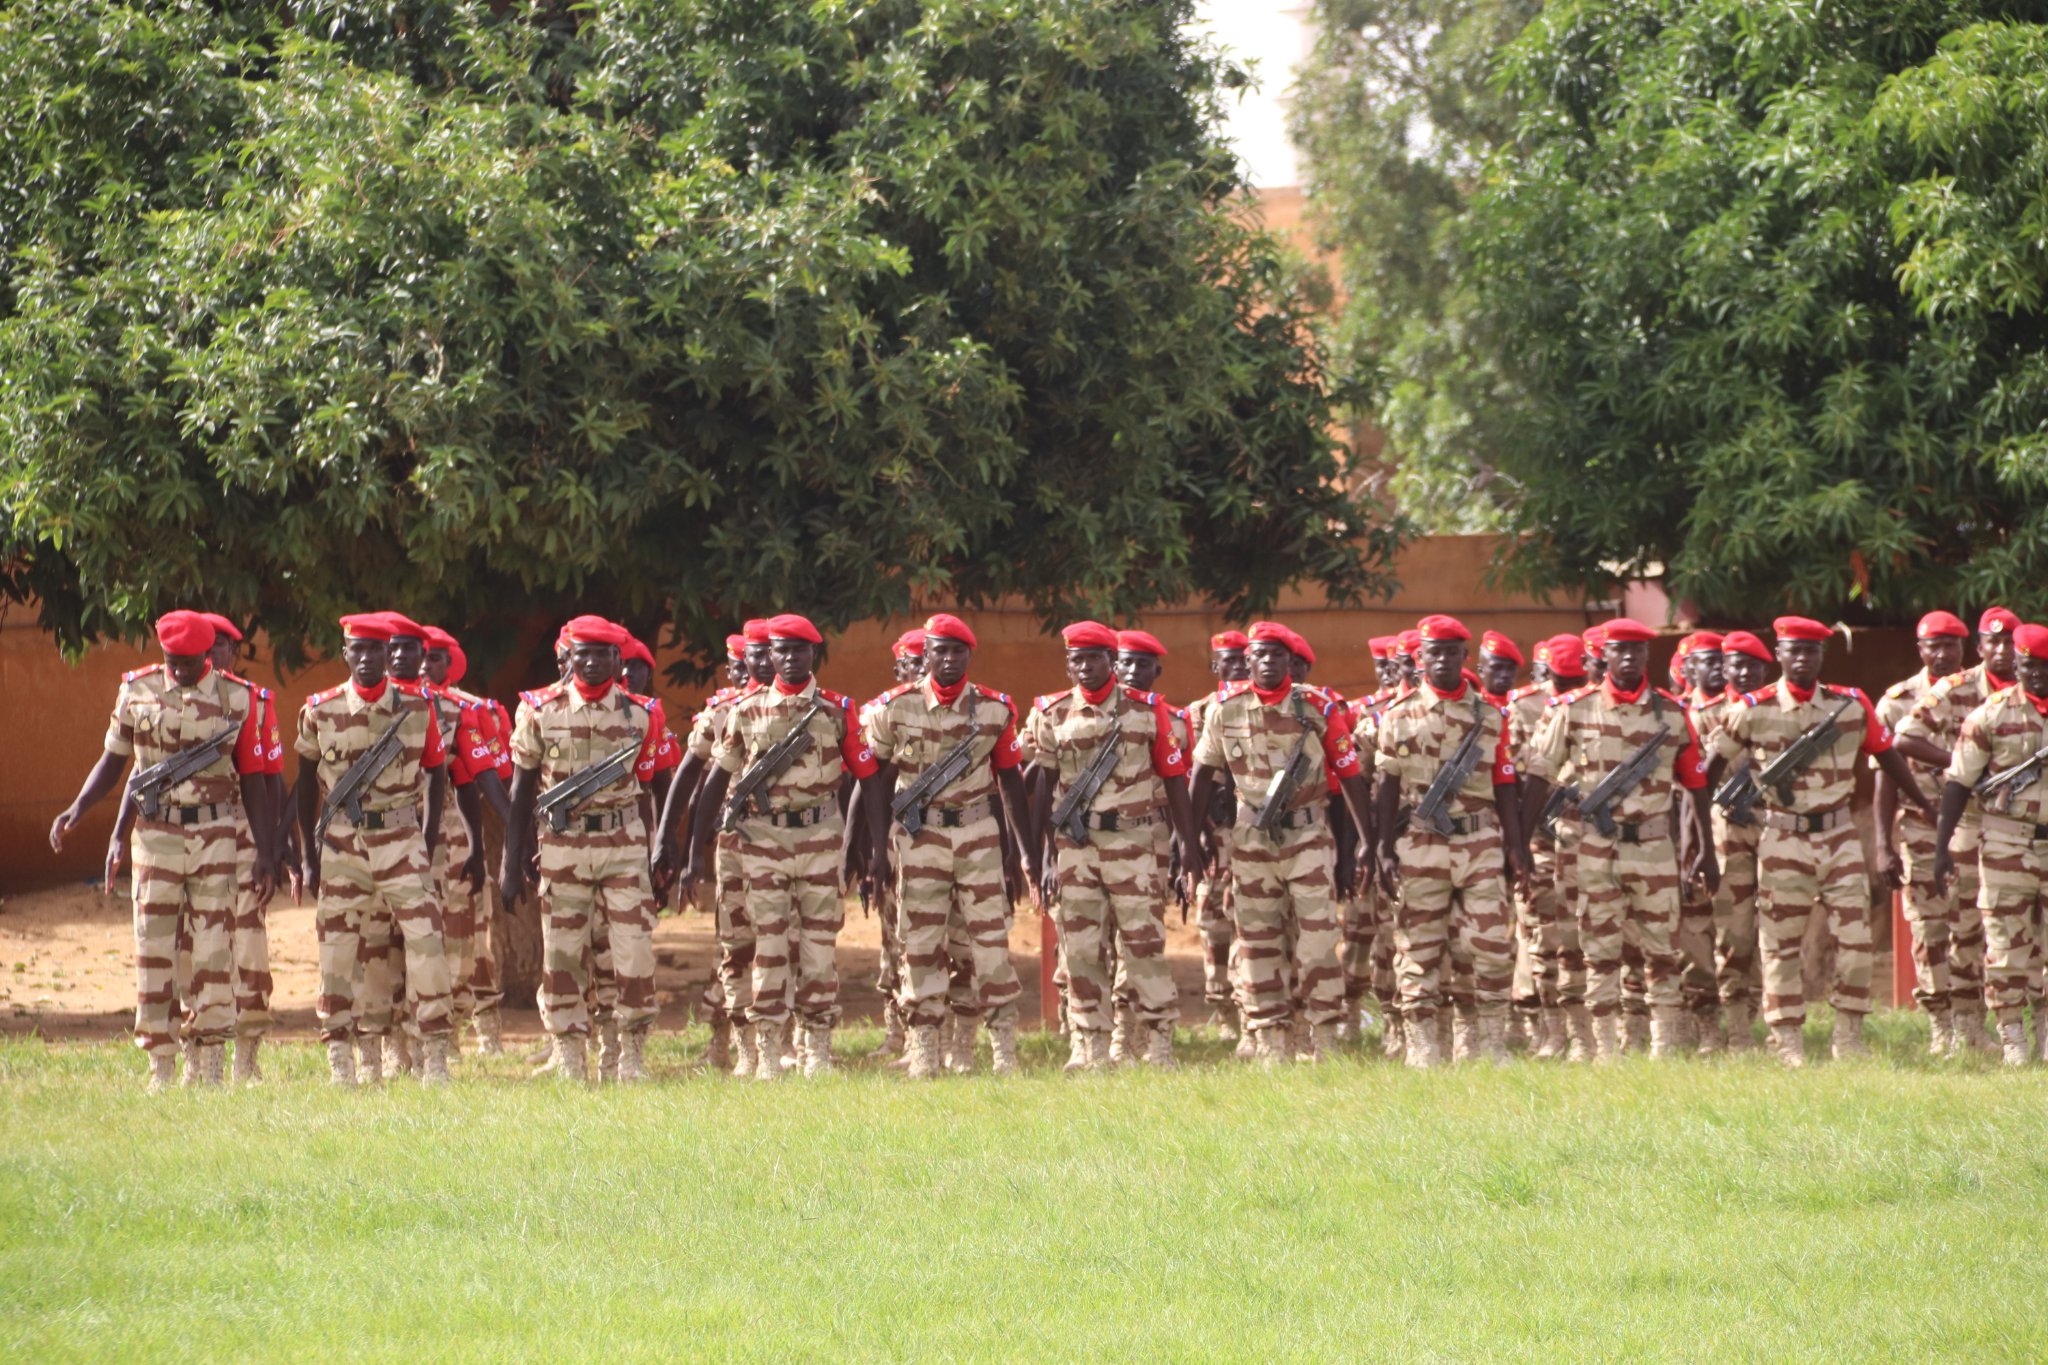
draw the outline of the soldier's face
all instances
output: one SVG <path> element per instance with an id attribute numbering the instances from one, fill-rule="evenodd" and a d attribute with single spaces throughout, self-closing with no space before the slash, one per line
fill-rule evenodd
<path id="1" fill-rule="evenodd" d="M 1603 680 L 1606 674 L 1607 665 L 1605 655 L 1602 650 L 1589 650 L 1586 655 L 1588 670 L 1588 678 L 1590 682 L 1597 683 Z"/>
<path id="2" fill-rule="evenodd" d="M 394 679 L 408 682 L 418 680 L 423 666 L 425 653 L 424 640 L 413 636 L 394 635 L 386 644 L 386 669 Z"/>
<path id="3" fill-rule="evenodd" d="M 1289 675 L 1291 680 L 1297 683 L 1306 681 L 1310 673 L 1311 665 L 1305 657 L 1299 655 L 1295 655 L 1290 652 L 1289 661 Z"/>
<path id="4" fill-rule="evenodd" d="M 2048 660 L 2022 656 L 2017 661 L 2017 674 L 2019 683 L 2025 692 L 2036 698 L 2048 697 Z"/>
<path id="5" fill-rule="evenodd" d="M 423 670 L 428 680 L 436 686 L 445 685 L 452 663 L 452 657 L 447 649 L 438 647 L 426 650 L 424 656 Z"/>
<path id="6" fill-rule="evenodd" d="M 1420 648 L 1422 672 L 1432 687 L 1441 692 L 1453 692 L 1460 686 L 1468 648 L 1466 642 L 1459 640 L 1425 640 Z"/>
<path id="7" fill-rule="evenodd" d="M 1725 684 L 1724 654 L 1719 650 L 1697 649 L 1688 659 L 1687 664 L 1691 680 L 1703 693 L 1712 694 L 1722 691 Z"/>
<path id="8" fill-rule="evenodd" d="M 1614 641 L 1605 646 L 1607 674 L 1622 692 L 1632 692 L 1642 685 L 1646 673 L 1649 654 L 1649 641 Z"/>
<path id="9" fill-rule="evenodd" d="M 1381 689 L 1392 688 L 1401 682 L 1405 674 L 1404 664 L 1400 656 L 1391 656 L 1381 659 L 1375 659 L 1374 664 L 1377 686 Z"/>
<path id="10" fill-rule="evenodd" d="M 745 657 L 749 677 L 754 683 L 766 685 L 775 677 L 775 664 L 768 641 L 751 642 L 747 645 Z"/>
<path id="11" fill-rule="evenodd" d="M 1512 659 L 1505 656 L 1481 651 L 1479 673 L 1485 690 L 1497 696 L 1504 695 L 1514 686 L 1519 668 Z"/>
<path id="12" fill-rule="evenodd" d="M 1930 677 L 1941 678 L 1960 671 L 1962 666 L 1963 642 L 1961 637 L 1943 635 L 1918 638 L 1917 645 L 1919 656 Z"/>
<path id="13" fill-rule="evenodd" d="M 2008 632 L 1980 633 L 1978 637 L 1978 653 L 1990 674 L 2001 679 L 2010 679 L 2014 677 L 2015 653 L 2012 634 Z"/>
<path id="14" fill-rule="evenodd" d="M 777 637 L 770 640 L 770 651 L 776 674 L 787 687 L 802 687 L 808 683 L 814 671 L 816 648 L 809 640 Z"/>
<path id="15" fill-rule="evenodd" d="M 739 658 L 728 657 L 725 666 L 725 675 L 730 685 L 739 686 L 748 681 L 748 671 L 743 657 Z"/>
<path id="16" fill-rule="evenodd" d="M 1212 672 L 1221 682 L 1229 683 L 1247 680 L 1250 671 L 1245 649 L 1227 649 L 1212 651 L 1211 664 Z"/>
<path id="17" fill-rule="evenodd" d="M 1810 690 L 1817 681 L 1824 656 L 1824 647 L 1821 641 L 1786 639 L 1776 642 L 1776 656 L 1783 674 L 1787 681 L 1802 690 Z"/>
<path id="18" fill-rule="evenodd" d="M 618 674 L 618 651 L 615 645 L 578 640 L 572 646 L 569 658 L 573 676 L 587 687 L 596 688 L 612 682 Z"/>
<path id="19" fill-rule="evenodd" d="M 212 666 L 219 670 L 231 670 L 237 661 L 240 645 L 233 638 L 222 633 L 217 635 L 215 642 L 207 656 Z"/>
<path id="20" fill-rule="evenodd" d="M 1153 691 L 1158 678 L 1163 671 L 1163 665 L 1158 656 L 1143 651 L 1122 651 L 1117 655 L 1116 666 L 1117 676 L 1124 685 L 1143 691 Z"/>
<path id="21" fill-rule="evenodd" d="M 1421 675 L 1421 668 L 1418 658 L 1413 655 L 1401 655 L 1399 659 L 1405 682 L 1412 687 L 1418 683 Z"/>
<path id="22" fill-rule="evenodd" d="M 625 660 L 620 667 L 623 675 L 622 681 L 629 691 L 642 695 L 651 695 L 651 689 L 653 670 L 642 659 Z"/>
<path id="23" fill-rule="evenodd" d="M 1068 678 L 1085 691 L 1098 691 L 1110 682 L 1113 669 L 1110 652 L 1102 646 L 1066 649 L 1066 667 Z"/>
<path id="24" fill-rule="evenodd" d="M 924 660 L 921 653 L 895 657 L 893 664 L 893 677 L 899 683 L 908 683 L 918 681 L 924 674 Z"/>
<path id="25" fill-rule="evenodd" d="M 1724 656 L 1724 668 L 1729 686 L 1741 693 L 1753 693 L 1763 686 L 1768 677 L 1769 666 L 1765 661 L 1747 653 L 1738 652 Z"/>
<path id="26" fill-rule="evenodd" d="M 177 654 L 165 653 L 163 657 L 166 671 L 176 685 L 183 687 L 193 687 L 204 677 L 210 665 L 209 654 Z"/>
<path id="27" fill-rule="evenodd" d="M 1539 660 L 1531 664 L 1531 678 L 1533 683 L 1540 685 L 1548 684 L 1554 676 L 1548 665 Z"/>
<path id="28" fill-rule="evenodd" d="M 383 641 L 350 638 L 345 641 L 342 654 L 353 682 L 366 689 L 382 684 L 386 675 L 386 647 Z"/>
<path id="29" fill-rule="evenodd" d="M 1252 643 L 1248 651 L 1248 663 L 1250 679 L 1256 687 L 1268 691 L 1278 689 L 1290 680 L 1290 671 L 1294 656 L 1284 643 L 1272 640 L 1259 640 Z"/>
<path id="30" fill-rule="evenodd" d="M 939 686 L 951 688 L 965 679 L 972 650 L 964 642 L 944 637 L 928 637 L 925 644 L 924 659 L 927 672 Z"/>

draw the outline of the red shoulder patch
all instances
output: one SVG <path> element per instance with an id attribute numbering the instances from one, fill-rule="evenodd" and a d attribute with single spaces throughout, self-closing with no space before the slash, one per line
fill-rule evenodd
<path id="1" fill-rule="evenodd" d="M 164 664 L 158 663 L 124 673 L 121 681 L 125 683 L 142 679 L 152 674 L 162 672 L 164 668 Z"/>
<path id="2" fill-rule="evenodd" d="M 319 706 L 343 694 L 347 685 L 343 684 L 314 694 L 308 697 L 306 704 L 309 707 Z"/>
<path id="3" fill-rule="evenodd" d="M 1042 694 L 1035 698 L 1032 704 L 1033 710 L 1049 711 L 1054 703 L 1069 693 L 1061 691 L 1046 694 Z"/>

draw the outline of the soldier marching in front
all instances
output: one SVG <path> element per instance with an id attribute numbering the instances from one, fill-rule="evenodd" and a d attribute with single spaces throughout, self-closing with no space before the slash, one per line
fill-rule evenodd
<path id="1" fill-rule="evenodd" d="M 1204 1001 L 1209 1010 L 1209 1022 L 1226 1042 L 1240 1037 L 1230 973 L 1234 925 L 1229 899 L 1231 856 L 1236 808 L 1235 793 L 1226 781 L 1215 788 L 1210 809 L 1199 822 L 1206 829 L 1208 846 L 1196 855 L 1201 878 L 1197 891 L 1197 926 L 1203 946 Z M 1211 635 L 1209 666 L 1217 686 L 1187 705 L 1191 755 L 1212 712 L 1234 686 L 1250 676 L 1246 657 L 1249 641 L 1242 631 L 1228 630 Z"/>

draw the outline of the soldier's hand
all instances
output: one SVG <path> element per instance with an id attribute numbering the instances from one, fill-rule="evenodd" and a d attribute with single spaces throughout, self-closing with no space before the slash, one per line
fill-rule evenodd
<path id="1" fill-rule="evenodd" d="M 306 894 L 317 897 L 320 885 L 321 873 L 318 857 L 306 856 L 302 863 L 301 880 Z"/>
<path id="2" fill-rule="evenodd" d="M 280 872 L 289 885 L 294 906 L 303 904 L 306 887 L 301 866 L 296 859 L 280 858 Z"/>
<path id="3" fill-rule="evenodd" d="M 525 879 L 522 873 L 520 860 L 509 855 L 502 859 L 499 875 L 499 894 L 504 911 L 509 914 L 520 902 L 523 897 L 525 886 Z"/>
<path id="4" fill-rule="evenodd" d="M 1033 907 L 1041 911 L 1045 910 L 1050 903 L 1046 893 L 1044 882 L 1046 873 L 1041 868 L 1026 868 L 1024 879 L 1028 896 Z"/>
<path id="5" fill-rule="evenodd" d="M 117 838 L 109 840 L 104 871 L 103 892 L 110 897 L 114 896 L 119 879 L 126 867 L 126 851 L 124 842 Z"/>
<path id="6" fill-rule="evenodd" d="M 1398 897 L 1400 889 L 1400 874 L 1397 860 L 1383 855 L 1378 862 L 1381 885 L 1390 897 Z"/>
<path id="7" fill-rule="evenodd" d="M 1932 875 L 1937 895 L 1945 897 L 1948 893 L 1955 874 L 1953 856 L 1946 847 L 1937 850 L 1933 864 Z"/>
<path id="8" fill-rule="evenodd" d="M 266 907 L 275 891 L 275 879 L 273 869 L 266 864 L 259 863 L 252 874 L 251 889 L 259 908 Z"/>
<path id="9" fill-rule="evenodd" d="M 1701 879 L 1709 896 L 1718 892 L 1721 884 L 1721 873 L 1716 854 L 1710 846 L 1702 849 L 1697 865 Z"/>
<path id="10" fill-rule="evenodd" d="M 1883 856 L 1883 870 L 1885 882 L 1888 888 L 1895 890 L 1902 889 L 1907 883 L 1902 859 L 1896 846 L 1886 846 Z"/>
<path id="11" fill-rule="evenodd" d="M 486 875 L 484 849 L 476 846 L 462 864 L 461 875 L 468 884 L 472 894 L 480 894 L 484 886 Z"/>
<path id="12" fill-rule="evenodd" d="M 73 829 L 79 820 L 79 816 L 75 808 L 68 807 L 53 820 L 49 835 L 50 844 L 53 852 L 61 852 L 65 836 Z"/>

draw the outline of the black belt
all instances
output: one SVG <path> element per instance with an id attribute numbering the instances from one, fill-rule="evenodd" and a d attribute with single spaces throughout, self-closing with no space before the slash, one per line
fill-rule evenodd
<path id="1" fill-rule="evenodd" d="M 573 816 L 575 830 L 588 834 L 600 833 L 624 827 L 632 809 L 623 807 L 601 813 Z"/>
<path id="2" fill-rule="evenodd" d="M 1669 829 L 1655 822 L 1643 821 L 1639 822 L 1617 822 L 1613 837 L 1617 843 L 1640 844 L 1669 838 Z"/>
<path id="3" fill-rule="evenodd" d="M 240 807 L 233 803 L 215 803 L 204 805 L 160 806 L 158 818 L 164 822 L 185 826 L 191 826 L 227 816 L 238 811 Z"/>
<path id="4" fill-rule="evenodd" d="M 926 807 L 925 818 L 927 824 L 941 828 L 959 828 L 985 813 L 994 816 L 994 797 L 987 800 L 973 802 L 964 806 L 948 807 Z"/>
<path id="5" fill-rule="evenodd" d="M 398 828 L 418 822 L 417 814 L 410 806 L 363 811 L 361 819 L 351 822 L 356 830 L 372 832 Z"/>
<path id="6" fill-rule="evenodd" d="M 829 809 L 836 812 L 836 804 L 826 801 L 802 809 L 764 812 L 756 817 L 763 820 L 772 827 L 793 829 L 802 828 L 821 823 Z"/>
<path id="7" fill-rule="evenodd" d="M 1450 829 L 1448 836 L 1460 836 L 1479 832 L 1484 829 L 1495 827 L 1498 823 L 1496 818 L 1489 814 L 1449 818 Z"/>
<path id="8" fill-rule="evenodd" d="M 1288 812 L 1277 820 L 1272 832 L 1277 833 L 1305 828 L 1321 820 L 1322 812 L 1316 806 L 1310 805 L 1297 808 Z M 1239 811 L 1239 823 L 1249 829 L 1258 829 L 1257 810 L 1251 807 L 1241 805 Z"/>
<path id="9" fill-rule="evenodd" d="M 1147 828 L 1155 824 L 1158 817 L 1150 813 L 1134 816 L 1123 816 L 1116 812 L 1089 812 L 1083 818 L 1083 826 L 1090 830 L 1109 832 Z"/>

